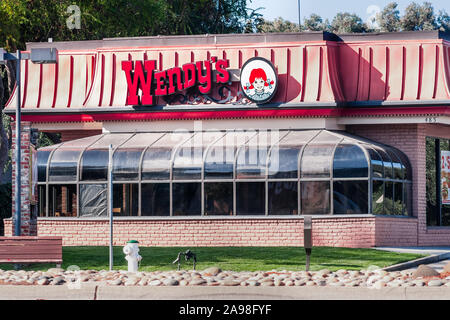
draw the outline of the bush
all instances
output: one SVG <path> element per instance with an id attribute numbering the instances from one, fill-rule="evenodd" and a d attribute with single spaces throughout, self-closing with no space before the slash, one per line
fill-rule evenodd
<path id="1" fill-rule="evenodd" d="M 9 182 L 9 184 L 0 184 L 0 236 L 4 236 L 4 228 L 3 219 L 8 218 L 10 218 L 12 214 L 12 186 Z"/>

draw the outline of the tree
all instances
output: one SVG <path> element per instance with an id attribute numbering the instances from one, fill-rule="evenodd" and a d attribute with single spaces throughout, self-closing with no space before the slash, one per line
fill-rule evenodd
<path id="1" fill-rule="evenodd" d="M 450 17 L 445 10 L 440 10 L 436 19 L 438 25 L 440 30 L 443 31 L 450 32 Z"/>
<path id="2" fill-rule="evenodd" d="M 297 32 L 301 31 L 298 24 L 297 23 L 293 23 L 287 20 L 285 20 L 281 17 L 277 17 L 274 21 L 270 21 L 264 20 L 260 26 L 258 26 L 258 30 L 261 32 L 265 33 L 278 32 Z"/>
<path id="3" fill-rule="evenodd" d="M 422 6 L 414 2 L 405 8 L 405 13 L 401 20 L 400 24 L 403 31 L 411 31 L 428 30 L 432 30 L 437 29 L 436 19 L 433 8 L 432 4 L 428 2 L 424 2 Z"/>
<path id="4" fill-rule="evenodd" d="M 398 5 L 396 2 L 392 2 L 387 5 L 384 8 L 381 12 L 377 14 L 376 20 L 379 26 L 381 32 L 395 32 L 400 30 L 400 14 L 398 8 L 397 10 Z"/>
<path id="5" fill-rule="evenodd" d="M 324 22 L 323 20 L 319 15 L 315 14 L 311 14 L 309 18 L 305 18 L 303 24 L 303 29 L 309 31 L 326 31 L 330 29 L 330 27 L 328 19 L 327 18 Z"/>
<path id="6" fill-rule="evenodd" d="M 355 14 L 351 14 L 347 12 L 342 13 L 338 13 L 333 19 L 331 23 L 331 31 L 338 33 L 361 33 L 369 31 L 369 29 L 365 23 L 364 23 L 360 17 Z"/>
<path id="7" fill-rule="evenodd" d="M 49 37 L 56 41 L 96 40 L 113 37 L 153 36 L 157 35 L 233 33 L 252 32 L 262 22 L 258 9 L 248 9 L 246 0 L 104 0 L 80 0 L 75 3 L 79 8 L 80 28 L 69 28 L 66 22 L 74 13 L 69 8 L 74 2 L 69 0 L 0 0 L 0 46 L 8 51 L 23 50 L 26 46 L 26 42 L 47 42 Z M 7 63 L 6 68 L 1 67 L 0 74 L 0 111 L 2 110 L 15 84 L 15 65 L 12 61 Z M 2 113 L 4 126 L 0 126 L 0 181 L 3 169 L 8 159 L 10 141 L 6 143 L 12 135 L 6 133 L 9 129 L 9 122 Z M 41 134 L 41 140 L 45 138 Z"/>

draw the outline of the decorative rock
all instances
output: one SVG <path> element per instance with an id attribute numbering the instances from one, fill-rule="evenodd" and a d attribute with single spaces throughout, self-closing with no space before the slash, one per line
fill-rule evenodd
<path id="1" fill-rule="evenodd" d="M 149 282 L 148 283 L 149 286 L 157 286 L 161 285 L 161 281 L 156 279 L 157 280 L 153 280 Z"/>
<path id="2" fill-rule="evenodd" d="M 108 284 L 117 286 L 122 284 L 122 279 L 119 278 L 114 280 L 108 281 Z"/>
<path id="3" fill-rule="evenodd" d="M 163 284 L 166 286 L 175 286 L 179 285 L 179 281 L 178 281 L 174 279 L 165 279 L 164 281 L 163 279 Z"/>
<path id="4" fill-rule="evenodd" d="M 384 287 L 386 287 L 386 283 L 380 280 L 380 281 L 375 282 L 373 286 L 376 289 L 380 289 Z"/>
<path id="5" fill-rule="evenodd" d="M 196 286 L 203 285 L 207 283 L 207 281 L 201 278 L 197 278 L 193 279 L 190 283 L 190 285 L 194 285 Z"/>
<path id="6" fill-rule="evenodd" d="M 260 283 L 258 281 L 252 280 L 248 280 L 247 282 L 249 286 L 260 286 Z"/>
<path id="7" fill-rule="evenodd" d="M 436 287 L 444 285 L 442 284 L 444 283 L 440 280 L 436 279 L 437 280 L 431 280 L 428 282 L 428 286 L 431 287 Z"/>
<path id="8" fill-rule="evenodd" d="M 50 281 L 49 282 L 48 278 L 45 277 L 40 279 L 37 281 L 38 286 L 39 285 L 48 285 Z"/>
<path id="9" fill-rule="evenodd" d="M 410 282 L 416 286 L 421 287 L 425 285 L 425 282 L 421 280 L 417 280 Z"/>
<path id="10" fill-rule="evenodd" d="M 443 268 L 443 273 L 450 273 L 450 262 L 448 262 Z"/>
<path id="11" fill-rule="evenodd" d="M 186 286 L 190 283 L 186 280 L 181 280 L 179 283 L 180 286 Z"/>
<path id="12" fill-rule="evenodd" d="M 57 277 L 53 279 L 50 283 L 52 285 L 60 285 L 66 282 L 65 281 L 62 277 Z"/>
<path id="13" fill-rule="evenodd" d="M 426 277 L 439 276 L 439 274 L 437 271 L 430 267 L 426 265 L 421 265 L 413 272 L 412 277 L 414 279 L 421 277 Z"/>
<path id="14" fill-rule="evenodd" d="M 209 275 L 216 276 L 223 271 L 220 268 L 216 267 L 211 267 L 206 269 L 202 272 L 205 274 Z"/>
<path id="15" fill-rule="evenodd" d="M 47 273 L 54 274 L 60 274 L 64 272 L 64 269 L 60 268 L 51 268 L 47 270 Z"/>
<path id="16" fill-rule="evenodd" d="M 146 286 L 148 283 L 148 279 L 149 278 L 145 277 L 141 279 L 138 283 L 139 286 Z"/>
<path id="17" fill-rule="evenodd" d="M 240 282 L 232 280 L 224 280 L 220 281 L 221 285 L 228 286 L 236 286 L 240 285 Z"/>

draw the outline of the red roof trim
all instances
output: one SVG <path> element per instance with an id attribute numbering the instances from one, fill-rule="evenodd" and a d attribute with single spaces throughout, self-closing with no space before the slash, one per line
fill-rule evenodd
<path id="1" fill-rule="evenodd" d="M 105 112 L 86 114 L 78 113 L 80 114 L 22 114 L 23 121 L 42 122 L 81 122 L 104 121 L 126 121 L 167 120 L 193 120 L 243 118 L 272 118 L 295 117 L 305 118 L 318 117 L 374 117 L 438 115 L 443 115 L 450 116 L 450 108 L 446 106 L 441 107 L 432 107 L 376 108 L 334 108 L 312 109 L 282 109 L 248 110 L 201 111 L 173 111 L 110 113 Z"/>

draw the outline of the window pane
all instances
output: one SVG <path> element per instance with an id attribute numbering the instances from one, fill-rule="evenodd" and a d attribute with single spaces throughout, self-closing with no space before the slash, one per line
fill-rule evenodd
<path id="1" fill-rule="evenodd" d="M 106 184 L 80 184 L 80 216 L 87 217 L 91 217 L 108 216 L 107 207 L 107 191 Z"/>
<path id="2" fill-rule="evenodd" d="M 224 135 L 224 133 L 219 131 L 212 132 L 199 132 L 177 149 L 173 165 L 173 179 L 178 180 L 186 180 L 201 179 L 201 174 L 203 162 L 203 155 L 207 147 L 217 139 Z"/>
<path id="3" fill-rule="evenodd" d="M 46 182 L 47 164 L 48 158 L 51 152 L 51 150 L 38 150 L 37 154 L 37 158 L 38 178 L 38 182 Z"/>
<path id="4" fill-rule="evenodd" d="M 304 215 L 326 214 L 330 214 L 330 182 L 326 181 L 305 181 L 301 183 L 301 214 Z"/>
<path id="5" fill-rule="evenodd" d="M 378 178 L 382 178 L 384 177 L 384 173 L 383 162 L 380 156 L 374 149 L 367 147 L 366 149 L 369 153 L 371 160 L 372 171 L 373 177 Z"/>
<path id="6" fill-rule="evenodd" d="M 77 217 L 77 206 L 76 185 L 49 185 L 49 217 Z"/>
<path id="7" fill-rule="evenodd" d="M 205 192 L 205 215 L 233 215 L 233 183 L 204 183 Z"/>
<path id="8" fill-rule="evenodd" d="M 333 185 L 333 198 L 334 214 L 368 214 L 368 181 L 335 181 Z"/>
<path id="9" fill-rule="evenodd" d="M 302 156 L 300 169 L 302 178 L 330 177 L 330 170 L 331 158 L 334 147 L 334 145 L 307 145 Z"/>
<path id="10" fill-rule="evenodd" d="M 402 215 L 403 207 L 403 183 L 400 183 L 396 182 L 393 184 L 394 188 L 394 194 L 393 209 L 393 213 L 396 215 Z"/>
<path id="11" fill-rule="evenodd" d="M 265 215 L 265 182 L 237 182 L 236 185 L 236 205 L 237 215 Z"/>
<path id="12" fill-rule="evenodd" d="M 285 182 L 268 182 L 268 210 L 270 215 L 298 215 L 298 181 L 287 181 Z"/>
<path id="13" fill-rule="evenodd" d="M 389 215 L 392 214 L 393 214 L 393 182 L 389 181 L 386 181 L 385 184 L 384 203 L 385 214 Z"/>
<path id="14" fill-rule="evenodd" d="M 109 157 L 109 147 L 111 144 L 113 149 L 119 146 L 132 136 L 132 134 L 105 134 L 98 140 L 84 151 L 81 162 L 81 181 L 103 181 L 107 180 Z"/>
<path id="15" fill-rule="evenodd" d="M 138 216 L 138 184 L 113 184 L 113 212 L 114 216 Z"/>
<path id="16" fill-rule="evenodd" d="M 254 178 L 261 179 L 266 176 L 266 167 L 269 148 L 272 145 L 276 146 L 280 137 L 280 133 L 277 131 L 260 131 L 257 135 L 251 138 L 243 147 L 239 148 L 236 163 L 236 177 L 239 179 L 243 179 Z"/>
<path id="17" fill-rule="evenodd" d="M 50 161 L 49 170 L 49 181 L 76 181 L 77 171 L 78 159 L 81 152 L 80 148 L 76 150 L 62 149 L 60 148 L 54 152 Z"/>
<path id="18" fill-rule="evenodd" d="M 381 156 L 383 162 L 384 170 L 384 178 L 388 179 L 392 179 L 393 177 L 393 168 L 391 159 L 388 154 L 384 151 L 380 149 L 377 149 L 378 154 Z"/>
<path id="19" fill-rule="evenodd" d="M 365 155 L 362 149 L 356 145 L 344 144 L 339 144 L 336 149 L 333 162 L 333 175 L 335 178 L 358 177 L 368 177 L 368 163 L 366 159 Z"/>
<path id="20" fill-rule="evenodd" d="M 387 154 L 388 153 L 392 160 L 393 170 L 393 174 L 394 179 L 404 180 L 404 168 L 400 160 L 392 150 L 388 149 L 386 149 Z"/>
<path id="21" fill-rule="evenodd" d="M 201 183 L 173 183 L 172 187 L 173 189 L 173 216 L 192 215 L 201 215 Z"/>
<path id="22" fill-rule="evenodd" d="M 215 142 L 209 149 L 205 158 L 204 169 L 205 179 L 233 179 L 233 170 L 236 150 L 250 138 L 255 135 L 255 131 L 248 131 L 246 132 L 227 132 L 224 137 Z"/>
<path id="23" fill-rule="evenodd" d="M 384 211 L 384 182 L 379 180 L 373 180 L 373 184 L 372 207 L 372 213 L 375 214 L 381 214 L 379 215 L 385 214 Z"/>
<path id="24" fill-rule="evenodd" d="M 81 181 L 103 181 L 107 180 L 108 169 L 109 155 L 109 149 L 93 149 L 91 150 L 86 150 L 83 154 L 81 164 Z"/>
<path id="25" fill-rule="evenodd" d="M 172 153 L 177 146 L 192 136 L 192 133 L 182 132 L 171 132 L 173 133 L 168 133 L 154 143 L 148 148 L 143 157 L 142 168 L 142 180 L 169 180 L 170 176 L 170 170 Z"/>
<path id="26" fill-rule="evenodd" d="M 301 149 L 301 145 L 296 147 L 289 148 L 281 147 L 276 147 L 271 150 L 270 154 L 270 158 L 269 162 L 268 169 L 269 178 L 279 179 L 284 178 L 297 178 L 298 174 L 298 157 Z"/>
<path id="27" fill-rule="evenodd" d="M 113 180 L 115 181 L 134 180 L 138 180 L 138 176 L 139 164 L 143 150 L 144 149 L 119 149 L 114 153 L 113 158 Z"/>
<path id="28" fill-rule="evenodd" d="M 269 157 L 268 173 L 270 178 L 297 178 L 298 174 L 298 164 L 299 160 L 298 158 L 303 145 L 304 145 L 314 137 L 318 132 L 314 130 L 302 130 L 298 131 L 291 131 L 281 139 L 277 145 L 272 148 Z"/>
<path id="29" fill-rule="evenodd" d="M 410 183 L 404 183 L 404 202 L 403 204 L 404 208 L 403 214 L 406 216 L 412 216 L 412 210 L 411 212 L 412 204 L 411 202 L 412 198 L 412 184 Z"/>
<path id="30" fill-rule="evenodd" d="M 142 198 L 141 203 L 141 216 L 170 216 L 170 184 L 166 183 L 144 183 L 141 187 Z"/>
<path id="31" fill-rule="evenodd" d="M 39 185 L 38 188 L 38 197 L 39 209 L 38 216 L 41 217 L 45 217 L 46 215 L 46 186 L 44 185 Z"/>

